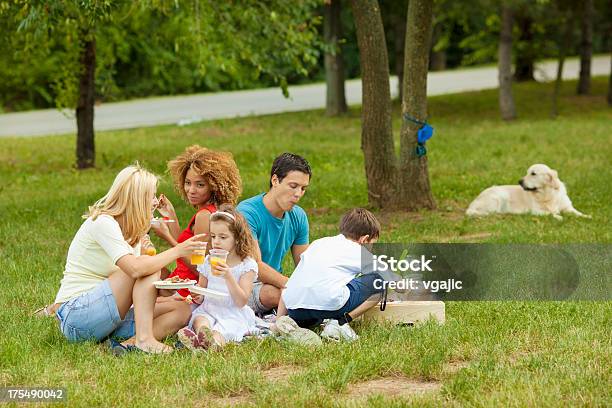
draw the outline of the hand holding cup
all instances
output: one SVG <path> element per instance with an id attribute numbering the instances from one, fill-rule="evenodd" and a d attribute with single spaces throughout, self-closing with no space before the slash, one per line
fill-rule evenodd
<path id="1" fill-rule="evenodd" d="M 225 250 L 219 249 L 213 249 L 209 251 L 210 256 L 211 270 L 213 275 L 221 277 L 226 275 L 227 272 L 229 272 L 229 268 L 226 262 L 229 253 Z"/>
<path id="2" fill-rule="evenodd" d="M 207 241 L 203 241 L 208 234 L 202 233 L 204 234 L 198 234 L 188 239 L 181 243 L 177 244 L 175 248 L 177 248 L 179 252 L 179 257 L 190 257 L 193 252 L 197 250 L 206 250 Z"/>

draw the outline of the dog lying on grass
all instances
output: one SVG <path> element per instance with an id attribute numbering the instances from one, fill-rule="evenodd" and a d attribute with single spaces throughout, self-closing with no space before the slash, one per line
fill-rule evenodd
<path id="1" fill-rule="evenodd" d="M 582 213 L 574 208 L 564 185 L 560 180 L 556 171 L 543 164 L 535 164 L 528 169 L 527 175 L 520 179 L 518 185 L 493 186 L 486 189 L 471 203 L 466 211 L 467 216 L 482 216 L 497 213 L 521 214 L 530 213 L 536 215 L 553 215 L 554 219 L 563 220 L 561 213 L 569 213 L 581 217 L 592 218 Z"/>

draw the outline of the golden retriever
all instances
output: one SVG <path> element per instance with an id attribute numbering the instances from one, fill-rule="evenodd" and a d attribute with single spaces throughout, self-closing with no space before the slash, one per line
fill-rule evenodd
<path id="1" fill-rule="evenodd" d="M 591 217 L 582 213 L 574 208 L 569 198 L 564 184 L 559 179 L 556 171 L 543 164 L 535 164 L 528 169 L 527 175 L 520 179 L 518 185 L 493 186 L 486 189 L 471 203 L 466 211 L 467 216 L 482 216 L 494 213 L 504 213 L 517 214 L 530 213 L 536 215 L 545 215 L 552 214 L 555 219 L 562 220 L 560 213 L 569 213 L 577 216 L 591 218 Z"/>

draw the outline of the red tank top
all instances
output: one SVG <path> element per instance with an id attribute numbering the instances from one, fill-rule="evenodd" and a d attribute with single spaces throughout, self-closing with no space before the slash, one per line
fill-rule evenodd
<path id="1" fill-rule="evenodd" d="M 186 228 L 182 231 L 177 240 L 178 243 L 181 243 L 195 235 L 192 229 L 196 217 L 199 212 L 206 210 L 212 214 L 216 211 L 216 206 L 213 204 L 207 204 L 193 215 Z M 185 279 L 199 280 L 198 272 L 192 272 L 182 259 L 178 258 L 176 261 L 177 266 L 176 267 L 169 277 L 176 276 Z M 185 297 L 189 295 L 190 291 L 187 289 L 182 289 L 177 291 L 181 296 Z"/>

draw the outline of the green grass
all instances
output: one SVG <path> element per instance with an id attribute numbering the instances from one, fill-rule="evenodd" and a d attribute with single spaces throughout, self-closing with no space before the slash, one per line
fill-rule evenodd
<path id="1" fill-rule="evenodd" d="M 247 342 L 215 354 L 195 356 L 184 351 L 161 357 L 131 355 L 120 359 L 112 357 L 100 346 L 91 343 L 71 345 L 62 338 L 53 321 L 30 318 L 30 311 L 52 300 L 58 288 L 68 247 L 87 206 L 104 194 L 119 169 L 137 160 L 164 177 L 159 190 L 172 198 L 181 219 L 186 220 L 192 211 L 178 198 L 164 172 L 166 161 L 193 143 L 233 152 L 242 173 L 245 198 L 266 190 L 270 163 L 277 154 L 287 151 L 303 154 L 315 171 L 311 187 L 301 203 L 309 215 L 312 239 L 336 233 L 340 215 L 350 207 L 367 205 L 358 108 L 343 118 L 328 118 L 316 111 L 208 122 L 182 128 L 172 126 L 97 133 L 97 170 L 73 171 L 75 140 L 73 135 L 38 138 L 0 139 L 0 270 L 3 274 L 0 350 L 0 386 L 67 386 L 70 405 L 189 406 L 238 402 L 269 406 L 335 406 L 350 402 L 343 395 L 363 380 L 400 375 L 416 380 L 441 383 L 440 391 L 406 398 L 375 395 L 351 402 L 383 407 L 456 405 L 497 406 L 608 406 L 612 404 L 610 361 L 612 357 L 610 302 L 450 302 L 446 304 L 447 322 L 442 326 L 428 324 L 413 328 L 357 325 L 361 340 L 353 344 L 329 344 L 314 351 L 270 340 Z M 551 84 L 520 84 L 515 90 L 520 120 L 506 124 L 498 119 L 496 91 L 485 91 L 431 98 L 429 112 L 437 135 L 428 143 L 430 176 L 438 210 L 415 213 L 377 213 L 383 224 L 382 242 L 611 243 L 612 110 L 605 103 L 606 80 L 595 78 L 592 97 L 573 97 L 574 82 L 565 83 L 559 119 L 549 119 Z M 476 220 L 463 217 L 463 210 L 482 189 L 493 184 L 515 184 L 529 165 L 541 161 L 558 170 L 577 209 L 594 217 L 590 221 L 567 216 L 561 223 L 551 217 L 497 216 Z M 271 367 L 289 367 L 293 373 L 284 381 L 272 381 L 263 374 Z"/>

